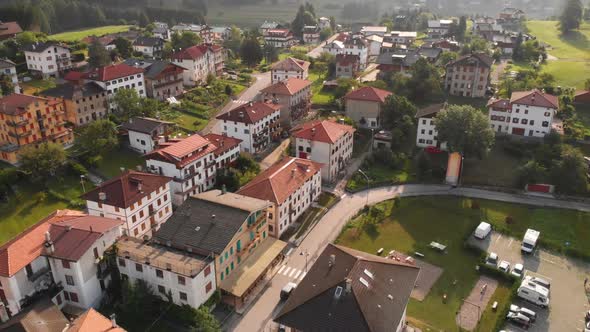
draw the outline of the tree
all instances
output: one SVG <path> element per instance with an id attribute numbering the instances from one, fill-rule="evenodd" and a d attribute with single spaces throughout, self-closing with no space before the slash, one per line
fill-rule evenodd
<path id="1" fill-rule="evenodd" d="M 523 37 L 522 33 L 519 33 L 516 39 L 515 44 L 512 55 L 513 60 L 519 61 L 522 60 L 522 49 Z"/>
<path id="2" fill-rule="evenodd" d="M 330 28 L 333 30 L 331 31 L 336 31 L 337 29 L 336 20 L 334 16 L 330 16 L 329 18 L 330 22 Z"/>
<path id="3" fill-rule="evenodd" d="M 299 8 L 295 18 L 291 24 L 291 29 L 296 37 L 302 38 L 302 33 L 304 26 L 309 25 L 316 25 L 317 21 L 314 8 L 311 3 L 306 2 L 305 5 L 301 5 Z"/>
<path id="4" fill-rule="evenodd" d="M 118 146 L 118 141 L 116 125 L 109 120 L 101 119 L 90 123 L 83 127 L 81 129 L 75 143 L 75 149 L 90 158 L 102 155 Z"/>
<path id="5" fill-rule="evenodd" d="M 534 160 L 531 160 L 522 166 L 517 170 L 518 176 L 518 183 L 519 187 L 523 187 L 528 184 L 542 183 L 545 182 L 547 175 L 547 169 L 543 165 L 539 163 Z"/>
<path id="6" fill-rule="evenodd" d="M 320 41 L 324 41 L 328 39 L 329 37 L 333 35 L 333 33 L 334 33 L 332 29 L 328 27 L 329 28 L 325 28 L 320 31 Z"/>
<path id="7" fill-rule="evenodd" d="M 145 28 L 150 22 L 150 21 L 147 15 L 144 11 L 142 11 L 139 16 L 139 26 Z"/>
<path id="8" fill-rule="evenodd" d="M 558 192 L 573 194 L 583 194 L 587 192 L 588 181 L 587 177 L 588 167 L 583 155 L 579 150 L 569 145 L 563 145 L 561 152 L 560 159 L 555 161 L 552 170 L 552 178 Z"/>
<path id="9" fill-rule="evenodd" d="M 459 22 L 457 30 L 455 36 L 458 41 L 464 41 L 465 37 L 466 30 L 467 26 L 467 20 L 466 16 L 461 16 Z"/>
<path id="10" fill-rule="evenodd" d="M 14 85 L 10 76 L 5 74 L 0 74 L 0 95 L 2 96 L 6 96 L 14 92 Z"/>
<path id="11" fill-rule="evenodd" d="M 96 38 L 91 44 L 88 49 L 88 55 L 89 57 L 88 62 L 90 66 L 95 67 L 100 67 L 108 65 L 112 62 L 108 52 L 102 44 Z"/>
<path id="12" fill-rule="evenodd" d="M 176 32 L 171 35 L 171 47 L 175 52 L 181 49 L 185 49 L 202 43 L 202 40 L 200 36 L 194 33 L 190 32 L 184 32 L 180 34 Z"/>
<path id="13" fill-rule="evenodd" d="M 450 152 L 458 152 L 464 155 L 472 154 L 482 158 L 492 146 L 494 142 L 494 133 L 490 125 L 488 117 L 478 110 L 468 105 L 451 105 L 437 114 L 434 121 L 438 134 L 438 141 L 447 143 L 447 146 Z"/>
<path id="14" fill-rule="evenodd" d="M 275 62 L 279 60 L 279 52 L 277 48 L 270 44 L 265 44 L 264 47 L 263 51 L 265 56 L 266 62 L 268 64 Z"/>
<path id="15" fill-rule="evenodd" d="M 350 91 L 357 87 L 358 87 L 359 83 L 356 79 L 350 78 L 339 78 L 337 81 L 338 85 L 335 90 L 334 95 L 335 98 L 338 99 L 343 97 Z"/>
<path id="16" fill-rule="evenodd" d="M 228 39 L 223 42 L 223 46 L 234 54 L 238 54 L 240 50 L 240 46 L 242 42 L 242 34 L 240 30 L 240 29 L 233 25 L 230 29 L 230 34 Z"/>
<path id="17" fill-rule="evenodd" d="M 66 154 L 62 145 L 50 142 L 45 142 L 36 147 L 33 145 L 27 145 L 22 149 L 20 154 L 21 170 L 31 176 L 32 181 L 41 181 L 55 175 L 62 167 L 66 161 Z"/>
<path id="18" fill-rule="evenodd" d="M 457 59 L 458 55 L 456 52 L 448 51 L 443 51 L 439 57 L 438 62 L 439 62 L 441 66 L 445 66 L 449 63 Z"/>
<path id="19" fill-rule="evenodd" d="M 416 106 L 412 103 L 405 97 L 393 94 L 386 98 L 385 102 L 382 108 L 382 125 L 387 129 L 392 129 L 400 124 L 404 116 L 409 116 L 410 118 L 414 118 L 416 114 Z"/>
<path id="20" fill-rule="evenodd" d="M 251 67 L 256 65 L 260 63 L 263 58 L 263 52 L 258 40 L 255 36 L 249 36 L 243 40 L 240 49 L 240 56 L 244 64 Z"/>
<path id="21" fill-rule="evenodd" d="M 588 78 L 584 83 L 585 90 L 590 90 L 590 78 Z"/>
<path id="22" fill-rule="evenodd" d="M 442 95 L 442 89 L 440 79 L 440 75 L 437 68 L 425 59 L 421 58 L 410 68 L 411 76 L 408 81 L 406 87 L 409 91 L 409 97 L 411 100 L 428 99 L 434 99 Z"/>
<path id="23" fill-rule="evenodd" d="M 115 94 L 113 101 L 117 105 L 117 109 L 116 113 L 121 121 L 125 121 L 131 117 L 137 116 L 141 114 L 140 105 L 140 97 L 135 89 L 119 89 Z"/>
<path id="24" fill-rule="evenodd" d="M 582 21 L 583 12 L 583 8 L 581 0 L 567 0 L 565 7 L 559 19 L 559 28 L 563 34 L 565 34 L 572 30 L 579 28 Z"/>
<path id="25" fill-rule="evenodd" d="M 132 43 L 129 39 L 122 37 L 117 37 L 113 42 L 118 52 L 121 57 L 126 59 L 131 57 L 133 53 L 133 48 Z"/>
<path id="26" fill-rule="evenodd" d="M 24 31 L 16 36 L 16 40 L 18 44 L 24 47 L 35 43 L 39 41 L 36 34 L 34 32 L 30 31 Z"/>

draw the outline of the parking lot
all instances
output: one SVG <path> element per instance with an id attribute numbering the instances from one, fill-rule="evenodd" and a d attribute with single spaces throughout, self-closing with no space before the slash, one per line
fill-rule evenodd
<path id="1" fill-rule="evenodd" d="M 522 263 L 525 268 L 525 273 L 535 275 L 551 281 L 551 300 L 549 309 L 542 309 L 531 304 L 518 301 L 515 304 L 524 306 L 537 312 L 538 317 L 535 323 L 530 327 L 528 331 L 583 331 L 584 315 L 590 308 L 584 289 L 584 279 L 590 276 L 590 264 L 571 259 L 542 250 L 537 250 L 531 255 L 522 254 L 520 250 L 521 240 L 493 232 L 484 240 L 478 240 L 472 237 L 469 241 L 487 252 L 494 252 L 499 255 L 498 261 L 506 260 L 512 265 Z M 522 331 L 517 327 L 509 324 L 505 330 L 509 331 Z"/>

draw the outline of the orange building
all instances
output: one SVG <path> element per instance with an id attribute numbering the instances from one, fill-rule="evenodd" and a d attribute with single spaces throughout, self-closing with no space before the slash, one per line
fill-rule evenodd
<path id="1" fill-rule="evenodd" d="M 12 94 L 0 99 L 0 159 L 9 163 L 14 164 L 18 163 L 18 155 L 21 148 L 31 144 L 38 144 L 47 141 L 67 145 L 73 143 L 73 134 L 72 130 L 65 127 L 66 117 L 63 100 L 55 98 L 45 98 L 34 96 L 19 94 Z"/>

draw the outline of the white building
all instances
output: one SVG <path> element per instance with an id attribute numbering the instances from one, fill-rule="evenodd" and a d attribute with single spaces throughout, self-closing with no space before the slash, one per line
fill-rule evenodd
<path id="1" fill-rule="evenodd" d="M 241 140 L 236 138 L 231 137 L 227 136 L 210 133 L 203 136 L 203 138 L 215 145 L 217 148 L 214 152 L 214 156 L 216 161 L 217 169 L 228 167 L 230 165 L 240 156 L 240 146 Z"/>
<path id="2" fill-rule="evenodd" d="M 223 48 L 221 46 L 208 44 L 202 44 L 190 47 L 180 51 L 172 55 L 171 59 L 173 63 L 186 69 L 183 74 L 183 83 L 187 86 L 193 86 L 201 84 L 205 82 L 208 75 L 211 74 L 215 76 L 221 75 L 223 70 L 224 62 Z"/>
<path id="3" fill-rule="evenodd" d="M 174 123 L 146 117 L 133 117 L 121 125 L 122 130 L 127 131 L 131 148 L 143 154 L 153 151 L 158 145 L 165 142 L 167 136 L 171 133 Z"/>
<path id="4" fill-rule="evenodd" d="M 391 31 L 387 36 L 385 39 L 389 42 L 406 45 L 411 45 L 416 40 L 417 36 L 417 32 L 415 31 Z"/>
<path id="5" fill-rule="evenodd" d="M 179 23 L 171 28 L 172 32 L 175 33 L 181 34 L 185 32 L 189 32 L 194 33 L 201 37 L 204 42 L 208 43 L 212 42 L 211 37 L 211 29 L 208 25 L 192 24 Z"/>
<path id="6" fill-rule="evenodd" d="M 230 111 L 217 116 L 217 120 L 221 120 L 218 129 L 222 135 L 235 138 L 241 140 L 240 147 L 241 151 L 248 153 L 255 154 L 263 150 L 268 146 L 272 139 L 278 137 L 280 124 L 279 122 L 281 111 L 279 104 L 260 102 L 250 102 L 250 103 L 242 105 Z"/>
<path id="7" fill-rule="evenodd" d="M 54 43 L 48 42 L 38 42 L 26 46 L 23 49 L 27 65 L 28 71 L 39 73 L 43 78 L 54 77 L 58 77 L 60 73 L 73 67 L 72 66 L 70 50 L 68 47 Z"/>
<path id="8" fill-rule="evenodd" d="M 10 60 L 6 59 L 0 59 L 0 76 L 5 75 L 9 77 L 11 82 L 14 86 L 14 93 L 21 93 L 21 89 L 19 85 L 17 73 L 16 68 L 16 64 Z"/>
<path id="9" fill-rule="evenodd" d="M 442 19 L 440 20 L 429 20 L 428 23 L 427 34 L 429 38 L 437 38 L 442 37 L 448 34 L 449 32 L 450 27 L 453 22 L 454 21 L 446 19 Z"/>
<path id="10" fill-rule="evenodd" d="M 144 56 L 152 58 L 159 58 L 162 54 L 164 48 L 165 40 L 159 37 L 146 37 L 140 36 L 133 42 L 132 46 L 134 51 L 140 53 Z"/>
<path id="11" fill-rule="evenodd" d="M 237 194 L 265 200 L 270 202 L 268 219 L 270 235 L 279 238 L 311 205 L 321 193 L 321 164 L 305 159 L 286 157 L 261 173 L 238 191 Z"/>
<path id="12" fill-rule="evenodd" d="M 381 37 L 384 37 L 387 32 L 387 27 L 385 26 L 363 26 L 360 31 L 361 34 L 366 37 L 369 36 L 373 35 L 377 35 Z"/>
<path id="13" fill-rule="evenodd" d="M 366 38 L 366 40 L 368 44 L 368 56 L 378 56 L 381 52 L 381 50 L 384 38 L 380 36 L 376 35 L 371 35 Z"/>
<path id="14" fill-rule="evenodd" d="M 307 79 L 308 78 L 310 62 L 302 60 L 291 57 L 285 59 L 276 63 L 271 66 L 271 85 L 291 78 Z"/>
<path id="15" fill-rule="evenodd" d="M 294 145 L 297 157 L 303 159 L 309 159 L 322 164 L 321 173 L 323 181 L 328 182 L 334 181 L 342 170 L 344 170 L 348 162 L 352 156 L 353 146 L 353 137 L 355 129 L 351 126 L 327 120 L 309 122 L 296 127 L 292 131 L 292 135 L 295 139 Z"/>
<path id="16" fill-rule="evenodd" d="M 100 186 L 86 193 L 82 196 L 86 201 L 86 206 L 89 214 L 123 221 L 122 227 L 124 234 L 142 239 L 151 237 L 172 214 L 172 200 L 170 188 L 172 179 L 168 177 L 142 172 L 127 170 L 121 175 L 102 183 Z"/>
<path id="17" fill-rule="evenodd" d="M 530 91 L 513 92 L 510 99 L 496 99 L 492 98 L 487 105 L 489 109 L 489 115 L 492 128 L 495 132 L 522 136 L 543 137 L 550 132 L 554 124 L 554 119 L 559 107 L 559 102 L 557 97 L 535 89 Z"/>
<path id="18" fill-rule="evenodd" d="M 327 28 L 331 28 L 331 23 L 329 18 L 325 17 L 320 17 L 318 21 L 319 23 L 319 28 L 322 30 Z"/>
<path id="19" fill-rule="evenodd" d="M 319 43 L 320 39 L 320 28 L 316 25 L 312 26 L 304 26 L 302 33 L 303 41 L 306 44 L 315 44 Z"/>
<path id="20" fill-rule="evenodd" d="M 329 53 L 335 56 L 339 54 L 347 54 L 358 55 L 360 60 L 360 69 L 364 70 L 367 64 L 368 59 L 369 47 L 368 42 L 363 39 L 359 38 L 354 38 L 348 34 L 342 32 L 336 39 L 331 42 L 326 44 L 323 48 L 323 52 Z"/>
<path id="21" fill-rule="evenodd" d="M 154 28 L 152 32 L 154 36 L 154 37 L 161 38 L 167 41 L 169 41 L 171 38 L 169 27 L 167 23 L 161 22 L 153 22 L 154 24 Z"/>
<path id="22" fill-rule="evenodd" d="M 442 150 L 446 150 L 446 142 L 439 142 L 437 136 L 438 134 L 434 122 L 437 113 L 445 109 L 445 104 L 435 104 L 428 107 L 418 110 L 416 116 L 418 124 L 417 128 L 416 143 L 417 146 L 422 148 L 435 147 Z"/>
<path id="23" fill-rule="evenodd" d="M 89 81 L 93 81 L 106 90 L 109 101 L 109 106 L 111 111 L 116 110 L 116 106 L 112 100 L 117 91 L 121 89 L 135 89 L 140 97 L 146 97 L 144 69 L 131 66 L 124 63 L 119 64 L 111 65 L 98 68 L 84 75 L 84 78 Z"/>
<path id="24" fill-rule="evenodd" d="M 49 289 L 57 289 L 56 284 L 60 283 L 63 288 L 52 299 L 60 308 L 67 304 L 84 309 L 96 306 L 100 303 L 103 293 L 111 280 L 103 258 L 105 250 L 110 247 L 120 235 L 121 221 L 99 217 L 89 216 L 79 211 L 65 210 L 58 210 L 31 227 L 5 244 L 0 249 L 0 310 L 5 310 L 12 317 L 30 304 L 28 298 Z"/>
<path id="25" fill-rule="evenodd" d="M 268 29 L 264 35 L 265 44 L 271 45 L 277 48 L 288 48 L 296 44 L 297 40 L 294 37 L 292 32 L 288 29 Z"/>
<path id="26" fill-rule="evenodd" d="M 196 309 L 208 300 L 217 288 L 216 281 L 215 265 L 213 259 L 152 243 L 147 243 L 134 238 L 124 237 L 117 244 L 117 264 L 120 275 L 123 280 L 128 280 L 132 284 L 139 280 L 145 281 L 162 299 L 167 300 L 166 295 L 171 294 L 173 303 L 180 306 L 188 305 Z"/>

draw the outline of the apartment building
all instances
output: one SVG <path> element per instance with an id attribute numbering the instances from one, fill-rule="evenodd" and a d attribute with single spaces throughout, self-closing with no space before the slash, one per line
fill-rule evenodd
<path id="1" fill-rule="evenodd" d="M 309 69 L 310 63 L 307 61 L 297 59 L 292 57 L 289 57 L 285 59 L 276 63 L 271 66 L 271 84 L 273 84 L 286 80 L 290 78 L 307 79 L 309 74 Z"/>
<path id="2" fill-rule="evenodd" d="M 359 64 L 360 60 L 358 56 L 354 55 L 338 54 L 336 57 L 336 73 L 335 71 L 336 78 L 355 78 L 359 71 Z"/>
<path id="3" fill-rule="evenodd" d="M 277 48 L 289 48 L 292 46 L 297 44 L 297 41 L 294 36 L 291 30 L 287 29 L 268 29 L 264 35 L 264 40 L 265 44 L 273 46 Z"/>
<path id="4" fill-rule="evenodd" d="M 150 238 L 172 214 L 172 199 L 170 189 L 171 178 L 154 174 L 135 171 L 125 170 L 122 174 L 103 183 L 94 189 L 81 196 L 86 202 L 87 211 L 90 215 L 103 217 L 122 221 L 122 229 L 124 234 L 141 239 Z"/>
<path id="5" fill-rule="evenodd" d="M 85 309 L 96 306 L 100 303 L 103 293 L 110 281 L 110 275 L 103 257 L 105 251 L 119 238 L 121 221 L 87 215 L 79 211 L 65 210 L 57 210 L 0 247 L 0 301 L 9 316 L 13 316 L 32 304 L 31 300 L 35 295 L 52 294 L 52 299 L 60 308 L 67 304 Z"/>
<path id="6" fill-rule="evenodd" d="M 316 162 L 322 164 L 321 173 L 322 181 L 329 182 L 333 182 L 337 177 L 345 168 L 352 156 L 353 148 L 353 137 L 355 129 L 351 126 L 327 120 L 319 120 L 302 124 L 291 130 L 292 136 L 295 140 L 294 145 L 297 157 L 303 159 L 308 159 Z"/>
<path id="7" fill-rule="evenodd" d="M 290 127 L 297 121 L 305 117 L 311 108 L 311 99 L 312 95 L 311 88 L 312 82 L 305 79 L 293 78 L 290 78 L 271 85 L 261 90 L 261 94 L 264 99 L 272 101 L 272 103 L 280 105 L 280 121 L 283 126 Z"/>
<path id="8" fill-rule="evenodd" d="M 449 34 L 449 32 L 450 28 L 453 23 L 453 20 L 443 19 L 439 19 L 441 20 L 429 20 L 428 23 L 427 34 L 429 38 L 437 38 L 444 37 Z"/>
<path id="9" fill-rule="evenodd" d="M 146 97 L 145 81 L 144 76 L 144 69 L 134 67 L 124 63 L 120 63 L 101 67 L 83 75 L 84 78 L 89 81 L 94 82 L 107 91 L 107 95 L 109 102 L 110 111 L 114 111 L 117 107 L 112 99 L 118 90 L 123 89 L 135 89 L 140 97 Z"/>
<path id="10" fill-rule="evenodd" d="M 555 117 L 559 108 L 559 102 L 558 97 L 548 94 L 536 89 L 528 91 L 523 91 L 513 92 L 510 99 L 499 99 L 491 98 L 487 105 L 489 109 L 489 115 L 492 128 L 496 133 L 535 137 L 543 137 L 551 131 L 555 124 Z"/>
<path id="11" fill-rule="evenodd" d="M 431 147 L 435 147 L 441 150 L 446 150 L 446 142 L 440 142 L 438 139 L 438 135 L 434 121 L 438 113 L 446 108 L 446 104 L 435 104 L 421 109 L 416 112 L 417 125 L 416 146 L 424 148 Z"/>
<path id="12" fill-rule="evenodd" d="M 320 42 L 320 29 L 317 25 L 314 25 L 310 26 L 304 26 L 302 32 L 302 38 L 304 43 L 307 44 L 316 44 Z"/>
<path id="13" fill-rule="evenodd" d="M 217 129 L 223 135 L 241 140 L 240 147 L 241 151 L 248 153 L 255 154 L 264 150 L 272 140 L 278 137 L 280 129 L 279 119 L 281 114 L 281 109 L 280 105 L 274 103 L 258 102 L 249 102 L 216 117 L 220 122 Z"/>
<path id="14" fill-rule="evenodd" d="M 107 92 L 99 85 L 94 82 L 82 83 L 74 83 L 68 82 L 47 90 L 40 92 L 42 96 L 57 98 L 63 98 L 67 120 L 76 126 L 85 125 L 96 120 L 107 118 L 109 109 L 108 105 Z"/>
<path id="15" fill-rule="evenodd" d="M 159 58 L 162 56 L 162 52 L 164 48 L 165 40 L 159 37 L 151 37 L 141 36 L 136 39 L 132 42 L 132 47 L 134 51 L 140 53 L 144 56 L 152 58 Z"/>
<path id="16" fill-rule="evenodd" d="M 365 40 L 361 38 L 355 38 L 351 35 L 347 33 L 341 33 L 332 42 L 328 43 L 323 47 L 323 51 L 331 54 L 335 56 L 339 54 L 348 54 L 355 55 L 359 56 L 360 62 L 360 69 L 364 70 L 366 67 L 368 59 L 369 47 L 369 43 Z"/>
<path id="17" fill-rule="evenodd" d="M 270 235 L 279 238 L 311 205 L 321 193 L 321 169 L 323 165 L 313 161 L 305 159 L 286 157 L 261 173 L 239 190 L 238 194 L 267 201 L 271 203 L 268 216 L 269 230 Z"/>
<path id="18" fill-rule="evenodd" d="M 239 310 L 250 299 L 256 296 L 256 286 L 266 278 L 267 271 L 278 262 L 286 243 L 268 236 L 267 208 L 269 203 L 263 200 L 218 190 L 212 190 L 191 197 L 178 208 L 171 219 L 155 234 L 153 242 L 174 249 L 210 257 L 215 261 L 214 271 L 217 287 L 221 290 L 222 300 Z"/>
<path id="19" fill-rule="evenodd" d="M 203 136 L 206 140 L 210 142 L 216 146 L 216 148 L 213 152 L 216 161 L 217 169 L 225 168 L 232 164 L 240 155 L 240 146 L 241 140 L 232 137 L 210 133 Z"/>
<path id="20" fill-rule="evenodd" d="M 446 65 L 445 88 L 451 95 L 476 98 L 485 96 L 490 79 L 491 68 L 494 61 L 491 57 L 484 53 L 473 53 L 460 57 Z"/>
<path id="21" fill-rule="evenodd" d="M 23 48 L 28 70 L 35 73 L 44 78 L 53 77 L 55 78 L 65 71 L 72 68 L 70 49 L 64 45 L 51 42 L 37 42 L 32 44 L 24 46 Z"/>
<path id="22" fill-rule="evenodd" d="M 19 85 L 17 73 L 16 68 L 16 64 L 10 60 L 8 59 L 0 59 L 0 78 L 3 74 L 4 75 L 8 76 L 10 80 L 14 87 L 13 93 L 21 93 L 21 89 Z"/>
<path id="23" fill-rule="evenodd" d="M 128 59 L 123 62 L 134 67 L 144 69 L 144 74 L 146 91 L 146 95 L 151 98 L 157 99 L 161 101 L 165 101 L 171 97 L 178 97 L 184 93 L 183 84 L 183 76 L 185 69 L 182 67 L 168 61 Z"/>
<path id="24" fill-rule="evenodd" d="M 344 97 L 345 103 L 345 110 L 346 116 L 352 119 L 358 126 L 366 128 L 377 128 L 381 127 L 382 113 L 382 106 L 385 101 L 392 93 L 388 91 L 371 87 L 363 87 L 350 92 Z"/>
<path id="25" fill-rule="evenodd" d="M 18 164 L 19 151 L 25 146 L 32 144 L 36 145 L 43 142 L 52 142 L 69 146 L 73 141 L 73 134 L 72 130 L 66 127 L 67 119 L 63 100 L 38 97 L 20 94 L 13 94 L 0 98 L 0 159 L 11 164 Z"/>
<path id="26" fill-rule="evenodd" d="M 188 305 L 196 309 L 208 300 L 217 288 L 215 273 L 215 264 L 211 256 L 204 256 L 183 250 L 179 250 L 166 246 L 139 240 L 131 237 L 124 237 L 117 242 L 117 265 L 122 280 L 127 280 L 132 284 L 139 280 L 146 282 L 163 300 L 167 300 L 167 296 L 171 294 L 172 302 L 179 306 Z"/>
<path id="27" fill-rule="evenodd" d="M 212 38 L 211 29 L 208 25 L 179 23 L 179 24 L 175 25 L 171 28 L 172 32 L 181 34 L 185 32 L 189 32 L 194 33 L 201 37 L 201 39 L 207 43 L 212 42 Z"/>
<path id="28" fill-rule="evenodd" d="M 416 39 L 418 35 L 416 31 L 392 31 L 384 36 L 384 41 L 394 43 L 396 44 L 409 45 L 413 44 Z"/>
<path id="29" fill-rule="evenodd" d="M 145 154 L 153 151 L 158 145 L 166 142 L 168 136 L 172 133 L 175 123 L 146 117 L 133 117 L 121 125 L 121 127 L 128 135 L 130 147 L 136 151 Z"/>
<path id="30" fill-rule="evenodd" d="M 171 57 L 173 63 L 185 69 L 183 76 L 183 83 L 187 86 L 193 86 L 201 84 L 205 82 L 208 75 L 218 76 L 222 74 L 224 65 L 224 51 L 221 46 L 209 44 L 202 44 L 200 45 L 196 45 L 174 53 Z"/>

